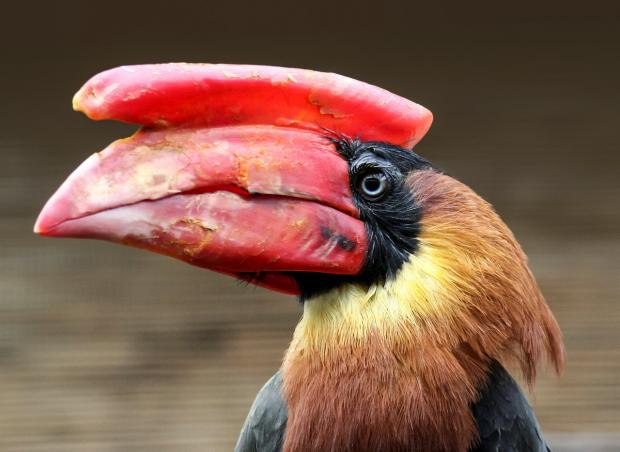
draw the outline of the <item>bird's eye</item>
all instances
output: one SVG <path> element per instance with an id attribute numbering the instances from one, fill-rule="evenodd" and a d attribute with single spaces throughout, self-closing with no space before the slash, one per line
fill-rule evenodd
<path id="1" fill-rule="evenodd" d="M 364 198 L 372 201 L 377 200 L 383 196 L 389 187 L 389 183 L 387 177 L 382 173 L 370 173 L 362 177 L 359 184 L 359 191 Z"/>

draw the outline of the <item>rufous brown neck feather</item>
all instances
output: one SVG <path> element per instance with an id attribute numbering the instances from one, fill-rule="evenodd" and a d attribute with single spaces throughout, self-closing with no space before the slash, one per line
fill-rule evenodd
<path id="1" fill-rule="evenodd" d="M 564 356 L 561 333 L 527 265 L 527 259 L 511 232 L 489 205 L 465 185 L 445 175 L 425 169 L 411 174 L 408 181 L 423 210 L 418 249 L 395 278 L 384 284 L 367 287 L 347 285 L 305 302 L 303 318 L 297 327 L 283 364 L 285 396 L 288 402 L 289 414 L 284 451 L 288 452 L 307 451 L 466 451 L 478 438 L 471 409 L 484 385 L 490 361 L 517 359 L 529 384 L 534 381 L 537 363 L 546 354 L 558 372 L 562 369 Z"/>

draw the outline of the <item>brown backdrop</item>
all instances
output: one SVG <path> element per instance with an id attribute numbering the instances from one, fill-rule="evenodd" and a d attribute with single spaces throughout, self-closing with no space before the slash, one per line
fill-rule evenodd
<path id="1" fill-rule="evenodd" d="M 294 300 L 261 290 L 239 286 L 234 281 L 166 258 L 103 243 L 39 238 L 30 233 L 37 211 L 66 175 L 89 154 L 133 130 L 127 125 L 91 122 L 70 110 L 71 96 L 91 74 L 120 64 L 177 61 L 249 63 L 304 67 L 337 72 L 380 85 L 425 105 L 435 112 L 435 125 L 416 150 L 473 187 L 494 205 L 521 241 L 567 339 L 568 369 L 561 381 L 546 373 L 531 396 L 544 429 L 559 450 L 614 450 L 620 425 L 620 409 L 619 210 L 618 155 L 620 44 L 616 31 L 618 10 L 596 2 L 537 4 L 514 2 L 442 4 L 358 2 L 347 5 L 312 2 L 241 3 L 237 2 L 19 2 L 3 5 L 0 33 L 0 244 L 0 451 L 230 450 L 253 396 L 264 381 L 276 370 L 301 310 Z"/>

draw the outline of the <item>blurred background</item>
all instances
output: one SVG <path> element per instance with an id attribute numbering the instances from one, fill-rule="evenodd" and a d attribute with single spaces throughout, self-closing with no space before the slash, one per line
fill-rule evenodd
<path id="1" fill-rule="evenodd" d="M 156 255 L 105 243 L 38 238 L 31 233 L 36 215 L 48 197 L 81 161 L 117 138 L 133 133 L 130 125 L 92 122 L 71 110 L 71 96 L 92 74 L 122 64 L 178 61 L 270 64 L 333 71 L 376 84 L 429 107 L 435 113 L 435 124 L 416 150 L 466 183 L 495 205 L 527 251 L 532 267 L 564 331 L 568 355 L 568 367 L 562 379 L 543 371 L 531 399 L 554 451 L 620 450 L 620 245 L 619 174 L 620 67 L 619 10 L 610 3 L 522 3 L 355 2 L 335 4 L 316 2 L 106 2 L 13 2 L 3 6 L 0 49 L 0 451 L 230 451 L 255 393 L 278 367 L 301 311 L 297 301 Z"/>

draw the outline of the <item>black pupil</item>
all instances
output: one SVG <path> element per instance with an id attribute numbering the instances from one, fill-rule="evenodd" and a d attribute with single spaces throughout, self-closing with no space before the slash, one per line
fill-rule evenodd
<path id="1" fill-rule="evenodd" d="M 378 177 L 374 176 L 370 176 L 365 179 L 364 183 L 364 187 L 367 192 L 373 194 L 377 193 L 381 188 L 381 181 Z"/>

